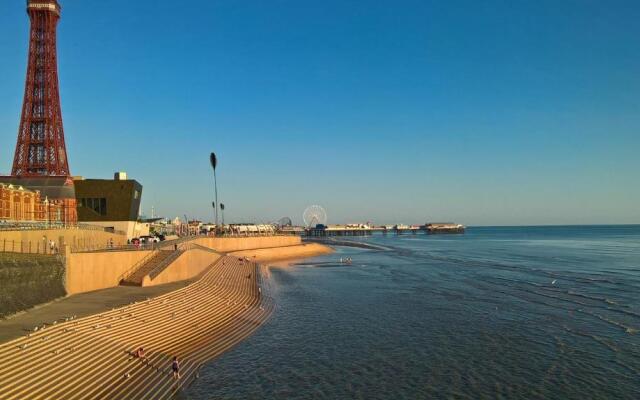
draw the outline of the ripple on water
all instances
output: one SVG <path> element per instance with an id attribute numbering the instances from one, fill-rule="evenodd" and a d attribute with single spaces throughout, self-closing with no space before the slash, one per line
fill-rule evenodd
<path id="1" fill-rule="evenodd" d="M 191 399 L 418 399 L 493 399 L 498 398 L 521 399 L 543 398 L 558 399 L 637 399 L 640 392 L 640 336 L 635 331 L 640 324 L 638 290 L 640 286 L 640 228 L 558 228 L 496 228 L 470 229 L 466 235 L 442 238 L 417 235 L 411 238 L 375 237 L 363 239 L 393 250 L 381 251 L 342 249 L 339 256 L 353 258 L 354 266 L 341 268 L 335 255 L 324 256 L 294 268 L 272 270 L 271 277 L 277 309 L 272 319 L 247 341 L 202 369 L 201 379 L 182 396 Z"/>

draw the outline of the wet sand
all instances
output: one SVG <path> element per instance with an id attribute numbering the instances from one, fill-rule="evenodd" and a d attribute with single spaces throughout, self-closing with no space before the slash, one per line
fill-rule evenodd
<path id="1" fill-rule="evenodd" d="M 318 256 L 332 253 L 334 250 L 327 246 L 316 243 L 308 243 L 300 245 L 271 248 L 238 251 L 229 254 L 238 257 L 246 257 L 254 262 L 263 263 L 269 263 L 282 260 L 300 259 L 305 258 Z"/>

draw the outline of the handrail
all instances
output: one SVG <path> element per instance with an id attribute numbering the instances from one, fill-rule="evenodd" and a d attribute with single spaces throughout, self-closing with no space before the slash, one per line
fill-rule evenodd
<path id="1" fill-rule="evenodd" d="M 118 278 L 118 282 L 121 282 L 127 279 L 137 271 L 138 269 L 152 258 L 159 253 L 159 250 L 152 250 L 150 253 L 137 262 L 130 268 L 126 271 L 121 274 Z"/>
<path id="2" fill-rule="evenodd" d="M 148 273 L 148 275 L 152 280 L 156 277 L 174 261 L 182 254 L 190 250 L 198 249 L 212 253 L 221 254 L 216 251 L 205 246 L 200 245 L 196 243 L 188 243 L 188 244 L 179 248 L 160 262 L 155 268 Z"/>
<path id="3" fill-rule="evenodd" d="M 191 246 L 190 249 L 194 249 L 195 248 L 199 249 L 213 253 L 219 254 L 221 253 L 217 251 L 208 247 L 195 243 L 191 243 L 190 246 Z"/>
<path id="4" fill-rule="evenodd" d="M 191 249 L 189 245 L 175 250 L 169 255 L 165 258 L 152 270 L 147 274 L 152 280 L 159 275 L 168 265 L 174 261 L 182 254 Z"/>

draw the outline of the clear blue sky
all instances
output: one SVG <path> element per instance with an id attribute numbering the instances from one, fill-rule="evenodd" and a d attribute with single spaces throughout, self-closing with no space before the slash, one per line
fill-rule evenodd
<path id="1" fill-rule="evenodd" d="M 218 152 L 220 199 L 227 204 L 227 220 L 273 220 L 286 215 L 299 222 L 305 206 L 319 203 L 327 209 L 330 222 L 422 223 L 428 220 L 452 220 L 471 225 L 625 223 L 640 220 L 640 2 L 587 0 L 419 1 L 194 0 L 187 2 L 155 0 L 62 0 L 63 14 L 58 33 L 59 69 L 65 131 L 72 174 L 88 177 L 109 178 L 115 170 L 124 170 L 144 185 L 143 206 L 146 214 L 153 204 L 161 216 L 189 215 L 211 220 L 212 179 L 207 153 Z M 0 172 L 10 172 L 19 119 L 26 66 L 28 23 L 24 0 L 3 0 L 0 5 Z"/>

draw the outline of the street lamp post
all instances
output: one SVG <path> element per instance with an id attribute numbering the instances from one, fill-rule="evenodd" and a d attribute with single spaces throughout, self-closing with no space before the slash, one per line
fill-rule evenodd
<path id="1" fill-rule="evenodd" d="M 222 222 L 223 228 L 225 223 L 224 220 L 224 214 L 225 206 L 222 202 L 220 205 L 220 207 L 222 215 Z"/>
<path id="2" fill-rule="evenodd" d="M 189 223 L 188 219 L 186 214 L 184 215 L 186 227 L 186 236 L 190 236 Z"/>
<path id="3" fill-rule="evenodd" d="M 218 204 L 217 193 L 217 180 L 216 176 L 217 158 L 214 152 L 210 152 L 210 162 L 213 169 L 214 183 L 214 195 L 215 197 L 213 205 L 215 218 L 216 230 L 218 227 L 218 214 L 216 204 Z"/>

